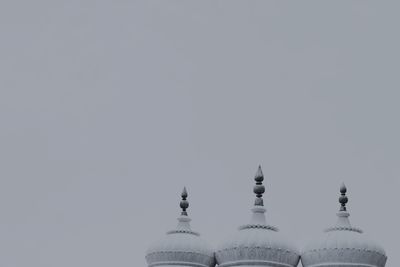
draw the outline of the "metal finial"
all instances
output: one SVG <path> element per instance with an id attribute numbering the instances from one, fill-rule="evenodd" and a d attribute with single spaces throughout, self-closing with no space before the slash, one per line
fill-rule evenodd
<path id="1" fill-rule="evenodd" d="M 255 204 L 257 206 L 263 206 L 263 201 L 262 196 L 265 191 L 265 188 L 263 184 L 262 183 L 264 179 L 264 177 L 262 171 L 261 166 L 259 166 L 256 174 L 254 180 L 256 181 L 256 185 L 254 187 L 253 191 L 256 195 Z"/>
<path id="2" fill-rule="evenodd" d="M 186 200 L 188 195 L 186 188 L 187 187 L 184 187 L 182 192 L 181 195 L 182 199 L 180 203 L 180 206 L 182 210 L 181 215 L 187 216 L 189 214 L 187 214 L 186 210 L 189 206 L 189 202 Z"/>
<path id="3" fill-rule="evenodd" d="M 346 195 L 347 189 L 344 183 L 343 182 L 340 188 L 341 197 L 340 195 L 339 199 L 339 203 L 341 204 L 340 211 L 344 211 L 348 210 L 346 208 L 346 204 L 348 201 L 348 199 Z"/>

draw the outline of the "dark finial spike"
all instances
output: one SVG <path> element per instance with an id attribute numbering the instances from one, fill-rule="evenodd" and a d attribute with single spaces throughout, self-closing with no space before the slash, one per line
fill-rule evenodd
<path id="1" fill-rule="evenodd" d="M 346 205 L 348 201 L 348 197 L 346 195 L 347 189 L 344 183 L 343 182 L 340 188 L 341 197 L 340 195 L 339 199 L 339 203 L 341 204 L 340 211 L 346 211 L 347 209 L 346 210 Z"/>
<path id="2" fill-rule="evenodd" d="M 256 180 L 254 181 L 261 183 L 264 179 L 264 178 L 263 174 L 262 169 L 260 164 L 259 166 L 254 179 Z"/>
<path id="3" fill-rule="evenodd" d="M 189 202 L 187 200 L 188 194 L 186 188 L 187 187 L 184 187 L 182 192 L 181 195 L 182 199 L 180 203 L 180 206 L 182 210 L 181 215 L 187 216 L 188 215 L 186 210 L 189 206 Z"/>
<path id="4" fill-rule="evenodd" d="M 347 189 L 344 183 L 342 182 L 340 189 L 340 192 L 345 194 L 347 191 Z"/>
<path id="5" fill-rule="evenodd" d="M 185 198 L 186 199 L 188 195 L 186 188 L 187 187 L 184 187 L 182 193 L 181 194 L 182 198 Z"/>
<path id="6" fill-rule="evenodd" d="M 262 183 L 264 179 L 263 173 L 260 164 L 259 166 L 254 179 L 256 181 L 256 185 L 254 187 L 253 191 L 256 195 L 255 205 L 258 206 L 263 206 L 263 201 L 262 196 L 265 191 L 265 188 L 263 184 Z"/>

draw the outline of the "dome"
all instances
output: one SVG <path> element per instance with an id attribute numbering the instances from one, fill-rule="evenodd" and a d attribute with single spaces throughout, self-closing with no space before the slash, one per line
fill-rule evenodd
<path id="1" fill-rule="evenodd" d="M 156 266 L 162 266 L 173 267 L 177 266 L 182 267 L 215 267 L 215 261 L 213 249 L 200 237 L 199 233 L 192 231 L 190 225 L 191 220 L 188 216 L 186 210 L 189 205 L 186 199 L 187 195 L 186 189 L 183 190 L 182 196 L 181 207 L 183 210 L 181 215 L 178 219 L 178 224 L 175 230 L 169 231 L 164 238 L 149 247 L 146 254 L 146 259 L 149 267 Z"/>
<path id="2" fill-rule="evenodd" d="M 219 246 L 216 252 L 216 259 L 219 267 L 236 266 L 244 267 L 249 266 L 260 266 L 286 267 L 297 266 L 299 259 L 299 254 L 296 248 L 285 237 L 281 235 L 277 228 L 266 223 L 265 212 L 266 210 L 263 205 L 262 195 L 265 190 L 262 184 L 263 178 L 261 167 L 260 166 L 255 178 L 256 182 L 254 189 L 256 196 L 255 204 L 252 210 L 252 217 L 249 224 L 239 227 L 239 230 Z"/>
<path id="3" fill-rule="evenodd" d="M 337 214 L 338 217 L 336 225 L 327 229 L 311 242 L 305 246 L 302 252 L 301 257 L 302 264 L 306 267 L 311 266 L 315 267 L 322 266 L 326 267 L 335 266 L 339 266 L 344 267 L 348 266 L 367 267 L 381 267 L 385 266 L 387 257 L 383 248 L 371 239 L 359 229 L 351 226 L 349 219 L 350 214 L 346 210 L 347 197 L 345 194 L 347 190 L 343 184 L 341 190 L 341 196 L 339 199 L 341 206 L 340 210 Z"/>

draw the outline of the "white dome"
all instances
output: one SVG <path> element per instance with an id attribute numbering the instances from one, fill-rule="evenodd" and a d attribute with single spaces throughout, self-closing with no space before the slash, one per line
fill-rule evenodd
<path id="1" fill-rule="evenodd" d="M 257 196 L 250 223 L 239 228 L 239 231 L 234 234 L 219 246 L 216 252 L 216 260 L 219 267 L 238 266 L 245 267 L 249 266 L 256 267 L 268 266 L 273 267 L 292 267 L 297 266 L 299 259 L 299 253 L 295 246 L 293 245 L 279 233 L 277 228 L 266 224 L 265 213 L 265 209 L 263 206 L 262 193 L 264 193 L 264 185 L 262 187 L 263 175 L 260 167 L 255 177 L 256 183 L 254 190 Z"/>
<path id="2" fill-rule="evenodd" d="M 327 266 L 328 263 L 340 264 L 345 266 L 357 264 L 357 266 L 373 266 L 382 267 L 385 265 L 386 259 L 385 251 L 379 245 L 367 238 L 361 233 L 349 230 L 339 230 L 325 233 L 309 244 L 305 247 L 302 253 L 301 258 L 303 266 Z"/>
<path id="3" fill-rule="evenodd" d="M 329 228 L 322 233 L 315 239 L 304 247 L 301 256 L 301 260 L 304 267 L 316 267 L 321 266 L 328 267 L 332 266 L 351 267 L 384 267 L 387 259 L 384 249 L 365 235 L 362 230 L 352 227 L 348 218 L 349 214 L 346 210 L 345 205 L 347 202 L 347 197 L 345 197 L 346 190 L 343 186 L 342 199 L 342 207 L 338 214 L 338 221 L 334 227 Z"/>
<path id="4" fill-rule="evenodd" d="M 186 216 L 182 216 L 178 219 L 179 221 L 177 229 L 169 232 L 167 234 L 163 239 L 149 247 L 146 254 L 146 258 L 149 267 L 152 266 L 176 266 L 211 267 L 215 266 L 215 262 L 213 249 L 200 237 L 198 233 L 191 231 L 189 224 L 190 218 Z"/>
<path id="5" fill-rule="evenodd" d="M 216 260 L 220 267 L 227 266 L 268 266 L 281 267 L 297 266 L 299 259 L 299 254 L 295 246 L 293 245 L 279 233 L 277 228 L 259 222 L 254 218 L 264 213 L 265 209 L 261 207 L 255 207 L 253 210 L 254 215 L 251 224 L 240 227 L 238 232 L 234 234 L 219 247 L 216 252 Z"/>
<path id="6" fill-rule="evenodd" d="M 180 206 L 183 210 L 181 215 L 178 219 L 178 224 L 176 229 L 168 232 L 164 238 L 150 246 L 146 254 L 146 259 L 149 267 L 158 266 L 173 267 L 177 266 L 182 267 L 215 267 L 215 259 L 213 250 L 206 242 L 201 239 L 199 234 L 191 230 L 190 223 L 191 219 L 187 215 L 186 209 L 188 208 L 189 204 L 186 199 L 187 195 L 185 187 L 182 195 L 182 199 Z"/>

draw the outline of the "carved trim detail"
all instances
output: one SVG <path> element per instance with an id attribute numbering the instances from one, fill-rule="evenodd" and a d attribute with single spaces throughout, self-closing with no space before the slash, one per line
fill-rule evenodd
<path id="1" fill-rule="evenodd" d="M 242 247 L 241 245 L 233 247 L 222 249 L 216 252 L 216 259 L 220 267 L 221 266 L 250 265 L 262 265 L 276 267 L 289 267 L 296 266 L 300 258 L 299 254 L 291 250 L 282 248 L 278 248 L 269 246 L 257 246 L 253 247 L 249 246 Z M 275 265 L 271 264 L 275 262 Z"/>
<path id="2" fill-rule="evenodd" d="M 209 267 L 215 265 L 215 257 L 195 252 L 191 251 L 155 251 L 157 252 L 152 252 L 146 255 L 146 259 L 148 263 L 149 267 L 153 266 L 168 265 L 174 264 L 175 265 L 181 265 L 197 267 Z"/>
<path id="3" fill-rule="evenodd" d="M 343 227 L 336 226 L 328 228 L 324 231 L 326 232 L 335 231 L 352 231 L 360 233 L 364 233 L 363 232 L 361 229 L 353 227 Z"/>
<path id="4" fill-rule="evenodd" d="M 229 262 L 218 265 L 220 267 L 240 266 L 244 266 L 253 265 L 259 266 L 278 267 L 293 267 L 292 265 L 288 264 L 271 261 L 259 260 L 241 260 L 239 261 Z"/>
<path id="5" fill-rule="evenodd" d="M 189 230 L 170 230 L 172 231 L 168 231 L 167 234 L 171 234 L 182 233 L 191 234 L 196 236 L 200 236 L 200 234 L 196 232 Z"/>
<path id="6" fill-rule="evenodd" d="M 269 225 L 255 224 L 248 224 L 246 225 L 241 226 L 240 225 L 239 230 L 250 229 L 265 229 L 275 231 L 277 231 L 275 232 L 279 231 L 277 227 Z"/>
<path id="7" fill-rule="evenodd" d="M 314 249 L 303 252 L 301 256 L 303 266 L 311 267 L 324 266 L 345 266 L 350 265 L 363 266 L 382 267 L 386 264 L 387 257 L 386 255 L 378 251 L 368 249 L 354 248 L 322 248 L 318 249 Z M 343 260 L 343 262 L 335 263 L 339 260 Z"/>

